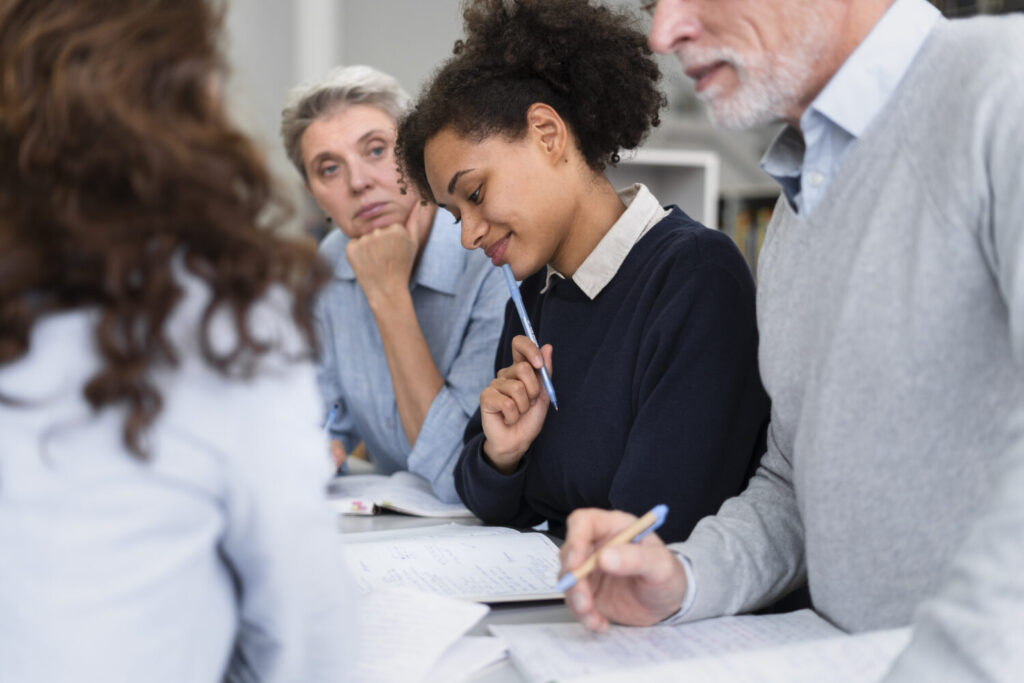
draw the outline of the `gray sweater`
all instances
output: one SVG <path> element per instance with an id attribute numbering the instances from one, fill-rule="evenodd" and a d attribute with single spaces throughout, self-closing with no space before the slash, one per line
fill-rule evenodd
<path id="1" fill-rule="evenodd" d="M 916 623 L 914 640 L 893 674 L 925 680 L 949 676 L 1007 677 L 1024 669 L 1012 646 L 1024 637 L 1024 436 L 1014 423 L 1024 404 L 1024 17 L 939 22 L 895 93 L 848 155 L 825 197 L 808 216 L 796 215 L 784 199 L 778 204 L 762 250 L 758 299 L 761 372 L 773 404 L 768 450 L 748 489 L 698 525 L 687 542 L 673 546 L 692 560 L 698 590 L 688 619 L 755 610 L 807 579 L 816 611 L 849 632 Z"/>

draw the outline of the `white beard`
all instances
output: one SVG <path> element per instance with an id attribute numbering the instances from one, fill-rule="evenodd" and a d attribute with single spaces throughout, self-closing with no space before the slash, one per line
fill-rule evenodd
<path id="1" fill-rule="evenodd" d="M 807 8 L 799 19 L 792 17 L 805 29 L 794 32 L 802 38 L 787 46 L 785 52 L 744 52 L 728 47 L 684 45 L 676 54 L 685 69 L 689 66 L 702 66 L 722 62 L 735 70 L 737 82 L 732 92 L 725 93 L 720 85 L 713 84 L 697 95 L 707 104 L 712 123 L 727 128 L 741 129 L 763 125 L 784 119 L 797 106 L 809 85 L 816 65 L 825 51 L 823 36 L 830 35 L 825 26 L 836 21 L 817 6 Z"/>

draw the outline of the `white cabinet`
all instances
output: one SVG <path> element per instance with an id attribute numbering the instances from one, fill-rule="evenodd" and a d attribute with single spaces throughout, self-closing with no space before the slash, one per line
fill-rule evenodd
<path id="1" fill-rule="evenodd" d="M 714 151 L 647 148 L 642 148 L 634 152 L 624 152 L 619 164 L 606 170 L 606 175 L 617 190 L 636 182 L 644 183 L 663 205 L 676 204 L 691 217 L 709 227 L 719 228 L 718 214 L 720 163 L 719 155 Z"/>

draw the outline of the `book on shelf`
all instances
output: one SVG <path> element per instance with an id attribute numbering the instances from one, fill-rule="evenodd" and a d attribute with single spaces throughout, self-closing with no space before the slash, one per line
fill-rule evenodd
<path id="1" fill-rule="evenodd" d="M 758 258 L 773 211 L 778 198 L 778 192 L 745 196 L 723 196 L 720 200 L 719 214 L 722 230 L 732 238 L 747 262 L 752 272 L 756 274 Z"/>
<path id="2" fill-rule="evenodd" d="M 389 476 L 372 474 L 336 476 L 329 481 L 327 487 L 329 502 L 337 512 L 347 515 L 374 515 L 385 509 L 419 517 L 475 517 L 462 503 L 445 503 L 435 496 L 429 482 L 418 475 L 405 471 L 399 471 Z"/>

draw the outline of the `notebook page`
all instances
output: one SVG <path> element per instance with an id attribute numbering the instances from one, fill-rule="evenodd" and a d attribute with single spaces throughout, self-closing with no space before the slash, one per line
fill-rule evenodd
<path id="1" fill-rule="evenodd" d="M 881 679 L 910 639 L 910 628 L 904 628 L 795 643 L 767 649 L 729 653 L 716 657 L 703 657 L 667 663 L 628 671 L 610 672 L 571 679 L 559 679 L 566 683 L 620 683 L 627 672 L 630 680 L 639 680 L 645 683 L 676 683 L 680 681 L 700 681 L 704 683 L 821 683 L 875 683 Z"/>
<path id="2" fill-rule="evenodd" d="M 577 623 L 514 625 L 490 625 L 489 631 L 507 642 L 513 663 L 525 678 L 536 683 L 572 678 L 586 674 L 627 669 L 691 657 L 773 646 L 789 642 L 830 637 L 843 633 L 809 609 L 780 615 L 724 617 L 675 626 L 632 627 L 614 626 L 601 635 L 590 632 Z"/>
<path id="3" fill-rule="evenodd" d="M 402 587 L 483 602 L 560 598 L 561 594 L 553 591 L 559 567 L 558 549 L 547 537 L 536 533 L 518 533 L 503 535 L 463 535 L 371 541 L 346 545 L 345 555 L 360 591 L 365 593 L 378 588 Z"/>
<path id="4" fill-rule="evenodd" d="M 427 593 L 404 590 L 381 590 L 362 596 L 359 609 L 359 656 L 355 680 L 367 683 L 392 683 L 396 681 L 420 682 L 439 661 L 444 653 L 489 610 L 486 606 Z"/>

